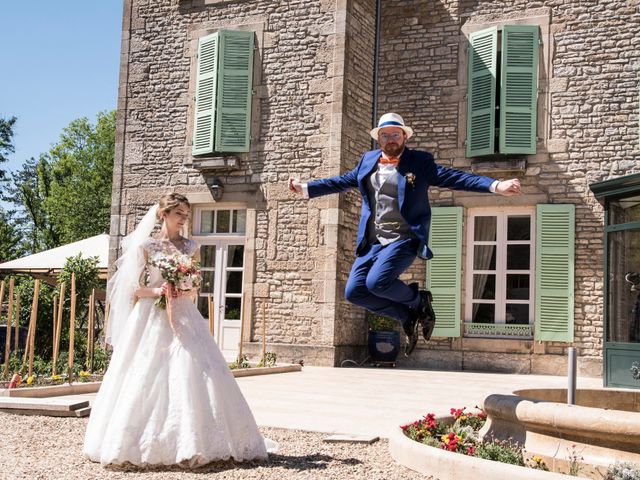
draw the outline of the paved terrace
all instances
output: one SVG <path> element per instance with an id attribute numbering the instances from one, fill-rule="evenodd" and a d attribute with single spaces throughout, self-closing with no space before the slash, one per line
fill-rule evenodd
<path id="1" fill-rule="evenodd" d="M 344 368 L 304 367 L 301 372 L 245 377 L 237 379 L 259 425 L 264 426 L 329 433 L 387 436 L 391 428 L 407 421 L 420 418 L 427 413 L 448 414 L 451 407 L 472 407 L 480 404 L 487 395 L 494 393 L 510 393 L 515 390 L 525 388 L 567 388 L 567 377 L 557 376 L 462 372 L 375 368 Z M 577 388 L 602 388 L 602 380 L 595 378 L 578 378 Z M 76 397 L 91 400 L 95 395 L 82 395 Z"/>

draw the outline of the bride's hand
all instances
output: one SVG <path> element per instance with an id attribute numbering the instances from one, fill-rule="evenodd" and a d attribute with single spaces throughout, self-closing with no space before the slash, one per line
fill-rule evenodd
<path id="1" fill-rule="evenodd" d="M 176 298 L 178 295 L 178 293 L 174 286 L 169 282 L 164 282 L 161 287 L 160 290 L 160 295 L 169 296 Z"/>

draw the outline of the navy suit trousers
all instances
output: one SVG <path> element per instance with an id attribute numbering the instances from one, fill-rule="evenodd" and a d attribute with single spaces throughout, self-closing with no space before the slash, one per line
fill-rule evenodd
<path id="1" fill-rule="evenodd" d="M 345 296 L 348 301 L 375 313 L 396 319 L 401 323 L 405 323 L 409 317 L 409 308 L 416 308 L 419 304 L 419 297 L 418 288 L 408 286 L 398 278 L 415 260 L 420 241 L 416 238 L 410 238 L 393 242 L 385 246 L 376 243 L 366 246 L 362 255 L 358 256 L 352 267 L 345 289 Z"/>

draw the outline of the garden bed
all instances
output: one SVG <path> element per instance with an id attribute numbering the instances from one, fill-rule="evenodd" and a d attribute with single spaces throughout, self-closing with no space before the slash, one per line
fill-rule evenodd
<path id="1" fill-rule="evenodd" d="M 501 478 L 529 480 L 557 480 L 575 478 L 579 472 L 573 471 L 573 476 L 548 471 L 546 465 L 538 457 L 528 458 L 526 454 L 518 445 L 507 442 L 482 442 L 478 433 L 486 421 L 485 412 L 471 413 L 463 409 L 451 409 L 452 416 L 436 418 L 434 414 L 429 414 L 422 419 L 396 428 L 390 433 L 389 446 L 390 452 L 394 460 L 406 467 L 424 474 L 433 476 L 441 480 L 455 480 L 463 478 Z"/>

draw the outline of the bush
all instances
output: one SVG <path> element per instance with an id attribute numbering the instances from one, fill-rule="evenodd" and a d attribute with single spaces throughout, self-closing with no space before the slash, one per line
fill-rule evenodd
<path id="1" fill-rule="evenodd" d="M 604 480 L 640 480 L 640 471 L 637 466 L 631 463 L 627 462 L 618 462 L 611 466 L 610 466 L 605 475 Z"/>
<path id="2" fill-rule="evenodd" d="M 366 319 L 370 330 L 377 331 L 394 331 L 398 327 L 399 323 L 395 320 L 388 317 L 368 312 L 367 311 Z"/>

